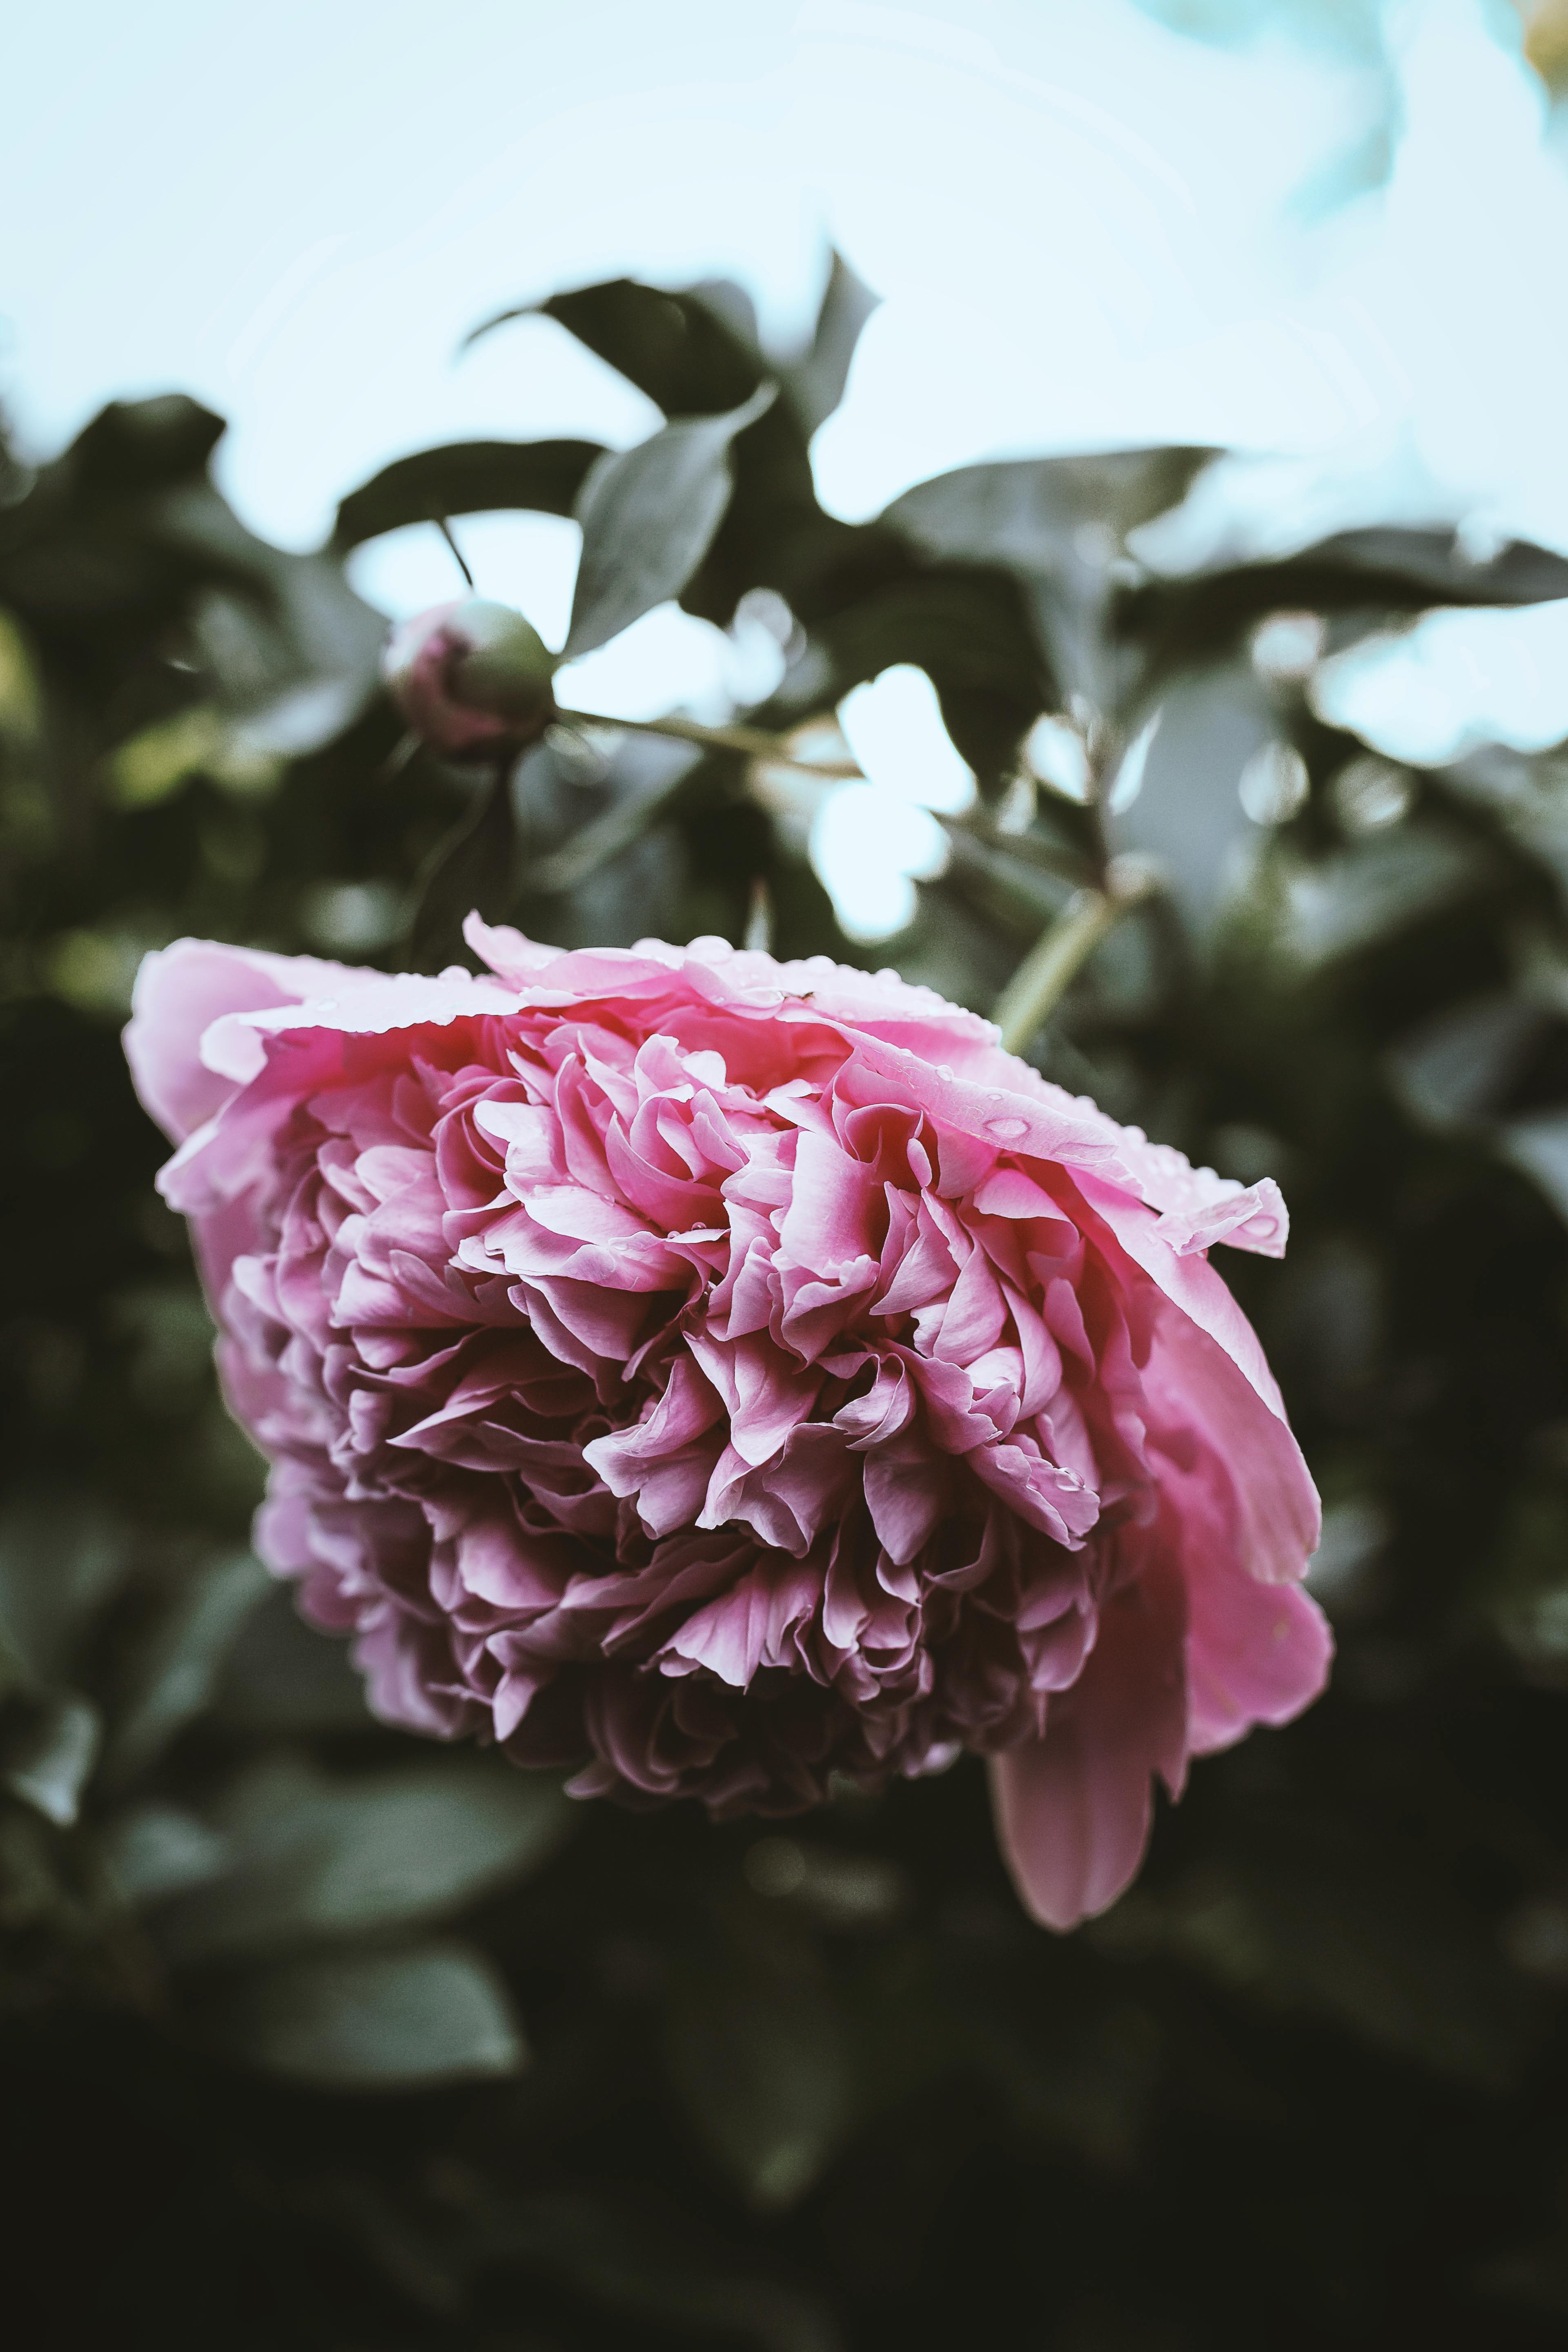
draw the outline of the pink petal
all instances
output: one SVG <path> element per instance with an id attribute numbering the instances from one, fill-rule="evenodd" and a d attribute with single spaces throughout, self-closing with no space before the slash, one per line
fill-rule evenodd
<path id="1" fill-rule="evenodd" d="M 1181 1583 L 1169 1566 L 1147 1572 L 1101 1606 L 1097 1643 L 1077 1684 L 1050 1699 L 1045 1735 L 991 1759 L 991 1786 L 999 1842 L 1023 1905 L 1039 1923 L 1064 1932 L 1109 1907 L 1131 1883 L 1143 1857 L 1152 1819 L 1152 1774 L 1157 1769 L 1174 1793 L 1184 1772 L 1185 1698 L 1181 1670 L 1184 1605 Z"/>
<path id="2" fill-rule="evenodd" d="M 234 1091 L 234 1081 L 204 1064 L 199 1049 L 204 1033 L 221 1016 L 285 1006 L 361 977 L 342 966 L 308 958 L 293 958 L 186 938 L 145 957 L 136 976 L 132 1017 L 123 1034 L 124 1048 L 140 1100 L 176 1143 L 210 1118 Z"/>
<path id="3" fill-rule="evenodd" d="M 1327 1681 L 1333 1651 L 1332 1633 L 1317 1604 L 1300 1587 L 1266 1584 L 1216 1564 L 1188 1580 L 1189 1620 L 1186 1647 L 1188 1706 L 1187 1748 L 1191 1755 L 1207 1754 L 1232 1745 L 1258 1724 L 1284 1725 L 1320 1696 Z"/>

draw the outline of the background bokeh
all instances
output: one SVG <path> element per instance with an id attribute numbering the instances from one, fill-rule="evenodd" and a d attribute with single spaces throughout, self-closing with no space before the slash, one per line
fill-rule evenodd
<path id="1" fill-rule="evenodd" d="M 601 2346 L 830 2348 L 1002 2336 L 1079 2352 L 1425 2340 L 1544 2347 L 1568 2319 L 1568 466 L 1563 433 L 1563 12 L 1459 4 L 753 8 L 238 11 L 163 4 L 136 17 L 68 5 L 15 28 L 4 187 L 10 422 L 0 487 L 0 1022 L 8 1130 L 0 1303 L 0 2007 L 8 2317 L 21 2343 L 154 2329 L 167 2345 L 558 2352 Z M 552 1781 L 375 1726 L 338 1646 L 301 1627 L 247 1548 L 261 1467 L 216 1399 L 207 1318 L 117 1042 L 140 954 L 184 932 L 391 964 L 442 961 L 467 904 L 567 944 L 770 928 L 778 950 L 889 964 L 984 1012 L 1109 848 L 1150 861 L 1162 887 L 1102 944 L 1027 1051 L 1045 1074 L 1233 1176 L 1279 1178 L 1296 1218 L 1284 1266 L 1225 1264 L 1276 1365 L 1329 1507 L 1312 1580 L 1341 1648 L 1331 1693 L 1301 1724 L 1202 1765 L 1130 1895 L 1070 1939 L 1029 1926 L 997 1864 L 977 1767 L 767 1826 L 569 1804 Z M 555 731 L 496 784 L 409 746 L 375 677 L 386 620 L 459 587 L 441 515 L 480 581 L 564 640 L 582 540 L 572 509 L 595 448 L 637 446 L 659 527 L 599 551 L 643 583 L 641 616 L 561 674 L 561 701 L 607 717 L 738 718 L 865 772 L 855 782 L 598 726 Z M 658 468 L 664 419 L 732 411 L 764 379 L 778 397 L 732 439 L 729 505 L 710 545 L 687 551 Z M 1111 789 L 1085 806 L 1086 741 Z"/>

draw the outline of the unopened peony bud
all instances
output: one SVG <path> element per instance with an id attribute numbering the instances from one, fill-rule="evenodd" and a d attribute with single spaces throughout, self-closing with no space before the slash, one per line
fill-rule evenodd
<path id="1" fill-rule="evenodd" d="M 555 661 L 526 617 L 508 606 L 470 596 L 429 609 L 395 627 L 383 656 L 383 673 L 393 699 L 411 728 L 433 751 L 455 761 L 475 760 L 532 739 L 542 732 L 554 709 L 552 685 Z"/>

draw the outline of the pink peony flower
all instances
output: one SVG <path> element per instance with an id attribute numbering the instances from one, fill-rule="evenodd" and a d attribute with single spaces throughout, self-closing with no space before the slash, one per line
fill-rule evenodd
<path id="1" fill-rule="evenodd" d="M 1318 1500 L 1254 1335 L 1205 1254 L 1217 1241 L 1278 1255 L 1287 1224 L 1276 1187 L 1225 1182 L 1067 1096 L 998 1048 L 991 1025 L 897 978 L 732 950 L 721 941 L 561 954 L 470 919 L 468 937 L 490 974 L 393 977 L 185 940 L 143 964 L 126 1047 L 142 1100 L 181 1146 L 160 1181 L 195 1229 L 229 1405 L 272 1463 L 258 1547 L 321 1626 L 352 1630 L 377 1712 L 422 1732 L 496 1739 L 522 1763 L 574 1765 L 577 1793 L 700 1798 L 715 1814 L 790 1811 L 821 1800 L 835 1771 L 863 1784 L 941 1769 L 965 1748 L 989 1756 L 1000 1836 L 1025 1904 L 1058 1928 L 1107 1906 L 1134 1875 L 1149 1832 L 1152 1775 L 1179 1794 L 1189 1759 L 1294 1716 L 1323 1685 L 1330 1636 L 1299 1580 L 1318 1536 Z"/>

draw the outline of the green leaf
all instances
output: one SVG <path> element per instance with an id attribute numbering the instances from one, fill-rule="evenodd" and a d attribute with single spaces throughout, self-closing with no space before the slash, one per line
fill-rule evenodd
<path id="1" fill-rule="evenodd" d="M 143 809 L 159 803 L 198 777 L 205 776 L 238 795 L 266 793 L 281 780 L 282 761 L 279 754 L 262 749 L 253 734 L 247 741 L 214 703 L 195 703 L 118 744 L 105 764 L 105 781 L 111 798 L 122 809 Z"/>
<path id="2" fill-rule="evenodd" d="M 79 1695 L 68 1693 L 42 1697 L 14 1694 L 6 1706 L 0 1728 L 0 1784 L 58 1826 L 66 1827 L 77 1821 L 82 1794 L 99 1752 L 102 1726 L 97 1708 Z"/>
<path id="3" fill-rule="evenodd" d="M 1508 1121 L 1497 1133 L 1495 1147 L 1499 1157 L 1531 1179 L 1560 1215 L 1568 1221 L 1568 1108 L 1532 1114 Z"/>
<path id="4" fill-rule="evenodd" d="M 223 419 L 184 394 L 165 394 L 133 402 L 110 402 L 89 422 L 63 457 L 41 478 L 68 488 L 70 494 L 101 499 L 176 482 L 202 470 L 226 428 Z"/>
<path id="5" fill-rule="evenodd" d="M 756 389 L 767 368 L 761 355 L 736 328 L 733 308 L 710 287 L 674 294 L 623 278 L 557 294 L 544 301 L 509 307 L 483 322 L 465 339 L 465 349 L 503 323 L 535 315 L 551 317 L 647 394 L 668 415 L 715 415 L 741 404 Z"/>
<path id="6" fill-rule="evenodd" d="M 984 919 L 1000 925 L 1021 940 L 1032 940 L 1061 914 L 1071 894 L 1071 883 L 996 844 L 984 841 L 959 822 L 945 824 L 951 858 L 943 879 L 950 894 L 970 904 Z M 1085 881 L 1093 878 L 1086 869 Z"/>
<path id="7" fill-rule="evenodd" d="M 581 827 L 557 848 L 531 863 L 525 885 L 530 897 L 573 892 L 601 867 L 622 855 L 645 835 L 713 780 L 713 767 L 695 749 L 672 742 L 639 745 L 640 782 Z"/>
<path id="8" fill-rule="evenodd" d="M 1437 1132 L 1463 1129 L 1495 1110 L 1550 1026 L 1551 1016 L 1542 1007 L 1512 990 L 1500 990 L 1450 1008 L 1404 1038 L 1390 1053 L 1387 1068 L 1395 1093 L 1411 1118 Z"/>
<path id="9" fill-rule="evenodd" d="M 1469 836 L 1431 820 L 1420 819 L 1318 858 L 1282 860 L 1275 948 L 1282 960 L 1302 972 L 1322 970 L 1367 950 L 1488 887 L 1498 877 L 1495 861 Z"/>
<path id="10" fill-rule="evenodd" d="M 186 400 L 162 399 L 111 406 L 96 418 L 63 456 L 39 471 L 26 496 L 0 510 L 0 601 L 18 613 L 47 651 L 64 638 L 58 690 L 70 676 L 107 748 L 126 688 L 144 686 L 149 663 L 166 663 L 173 632 L 192 632 L 211 688 L 229 717 L 248 721 L 255 738 L 241 748 L 253 753 L 312 750 L 342 731 L 368 705 L 375 691 L 384 620 L 353 593 L 335 557 L 275 549 L 244 528 L 205 473 L 222 422 Z M 85 670 L 76 648 L 84 630 L 97 638 L 99 659 Z"/>
<path id="11" fill-rule="evenodd" d="M 1278 734 L 1279 720 L 1269 696 L 1247 668 L 1236 665 L 1176 678 L 1162 700 L 1153 730 L 1148 737 L 1133 796 L 1124 800 L 1120 777 L 1112 782 L 1105 824 L 1111 848 L 1156 859 L 1164 885 L 1193 934 L 1205 939 L 1236 884 L 1237 867 L 1263 837 L 1243 811 L 1237 787 L 1247 761 Z"/>
<path id="12" fill-rule="evenodd" d="M 1551 877 L 1561 901 L 1568 895 L 1568 759 L 1561 749 L 1543 754 L 1524 754 L 1502 745 L 1484 745 L 1441 771 L 1441 785 L 1446 794 L 1458 799 L 1500 825 L 1506 835 Z"/>
<path id="13" fill-rule="evenodd" d="M 369 1724 L 362 1683 L 351 1665 L 346 1641 L 313 1628 L 299 1616 L 290 1590 L 280 1586 L 266 1597 L 245 1622 L 226 1661 L 214 1703 L 224 1720 L 245 1731 L 289 1735 L 363 1728 Z"/>
<path id="14" fill-rule="evenodd" d="M 1377 528 L 1338 534 L 1284 558 L 1239 564 L 1222 558 L 1199 569 L 1125 586 L 1115 596 L 1115 632 L 1140 651 L 1145 677 L 1227 654 L 1269 613 L 1289 609 L 1346 616 L 1345 628 L 1385 626 L 1392 617 L 1440 606 L 1508 606 L 1568 598 L 1568 559 L 1527 542 L 1510 542 L 1489 561 L 1468 557 L 1453 530 Z"/>
<path id="15" fill-rule="evenodd" d="M 937 691 L 944 725 L 956 748 L 974 772 L 984 790 L 996 792 L 1011 771 L 1019 741 L 1038 712 L 1050 686 L 1017 586 L 1006 577 L 986 578 L 943 567 L 875 585 L 816 625 L 811 649 L 826 657 L 826 676 L 800 664 L 816 709 L 889 667 L 906 662 L 925 671 Z"/>
<path id="16" fill-rule="evenodd" d="M 763 384 L 736 408 L 720 416 L 682 419 L 627 451 L 607 454 L 596 461 L 584 483 L 575 510 L 584 536 L 563 660 L 569 660 L 600 646 L 655 606 L 679 595 L 706 555 L 729 502 L 732 482 L 731 446 L 735 438 L 766 412 L 777 396 L 775 385 Z"/>
<path id="17" fill-rule="evenodd" d="M 213 1699 L 226 1655 L 248 1614 L 270 1587 L 270 1578 L 254 1556 L 247 1551 L 222 1556 L 188 1580 L 128 1660 L 124 1701 L 117 1715 L 106 1759 L 106 1775 L 111 1784 L 120 1786 L 146 1767 L 186 1724 L 205 1710 Z"/>
<path id="18" fill-rule="evenodd" d="M 1289 560 L 1292 566 L 1311 566 L 1340 578 L 1359 601 L 1398 602 L 1404 594 L 1415 594 L 1426 604 L 1516 605 L 1568 598 L 1568 557 L 1528 541 L 1509 541 L 1488 559 L 1469 554 L 1455 531 L 1379 526 L 1337 534 Z"/>
<path id="19" fill-rule="evenodd" d="M 825 1988 L 802 1972 L 731 1970 L 722 1977 L 702 1978 L 683 1986 L 671 2003 L 666 2050 L 673 2081 L 697 2134 L 757 2210 L 784 2210 L 798 2201 L 830 2163 L 852 2121 L 851 2054 L 842 2016 Z"/>
<path id="20" fill-rule="evenodd" d="M 120 1814 L 104 1825 L 100 1846 L 106 1867 L 124 1902 L 133 1906 L 158 1902 L 216 1876 L 226 1867 L 227 1842 L 196 1816 L 174 1805 L 153 1802 Z"/>
<path id="21" fill-rule="evenodd" d="M 1476 1596 L 1482 1614 L 1531 1681 L 1561 1690 L 1568 1687 L 1568 1502 L 1557 1486 L 1539 1477 L 1523 1486 L 1510 1500 Z"/>
<path id="22" fill-rule="evenodd" d="M 1458 1895 L 1447 1860 L 1339 1814 L 1309 1820 L 1271 1819 L 1268 1839 L 1231 1837 L 1232 1855 L 1165 1893 L 1136 1888 L 1090 1928 L 1088 1939 L 1103 1951 L 1126 1957 L 1162 1947 L 1227 1987 L 1274 2009 L 1313 2013 L 1373 2046 L 1457 2081 L 1501 2089 L 1516 2074 L 1537 2026 L 1533 2006 L 1510 1981 L 1494 1937 Z"/>
<path id="23" fill-rule="evenodd" d="M 123 1581 L 131 1564 L 130 1546 L 122 1530 L 93 1505 L 62 1496 L 16 1499 L 0 1513 L 0 1646 L 10 1645 L 32 1677 L 44 1684 L 66 1677 L 96 1612 Z"/>
<path id="24" fill-rule="evenodd" d="M 341 501 L 331 541 L 333 548 L 343 552 L 372 538 L 410 524 L 456 515 L 519 508 L 569 517 L 588 468 L 604 454 L 602 444 L 558 437 L 531 442 L 471 441 L 435 447 L 394 462 Z"/>
<path id="25" fill-rule="evenodd" d="M 803 355 L 781 370 L 786 397 L 805 436 L 808 439 L 842 400 L 853 355 L 863 328 L 882 299 L 863 284 L 839 253 L 832 251 L 829 273 L 811 345 Z"/>
<path id="26" fill-rule="evenodd" d="M 298 1764 L 271 1762 L 248 1774 L 213 1813 L 213 1825 L 230 1841 L 230 1866 L 223 1877 L 181 1901 L 165 1922 L 166 1948 L 182 1963 L 419 1922 L 453 1912 L 498 1885 L 532 1874 L 552 1855 L 574 1824 L 574 1809 L 553 1779 L 469 1757 L 453 1757 L 369 1777 L 330 1780 Z"/>
<path id="27" fill-rule="evenodd" d="M 516 2074 L 527 2061 L 527 2048 L 501 1981 L 480 1954 L 464 1944 L 441 1942 L 389 1951 L 349 1952 L 300 1958 L 231 1984 L 200 2016 L 205 2037 L 231 2058 L 312 2085 L 345 2091 L 412 2088 Z"/>
<path id="28" fill-rule="evenodd" d="M 1105 629 L 1131 530 L 1178 503 L 1215 452 L 1200 447 L 1169 447 L 971 466 L 917 485 L 886 509 L 880 523 L 929 559 L 994 566 L 1026 582 L 1037 634 L 1056 683 L 1058 701 L 1076 689 L 1103 711 L 1114 711 L 1124 698 L 1123 681 Z"/>

